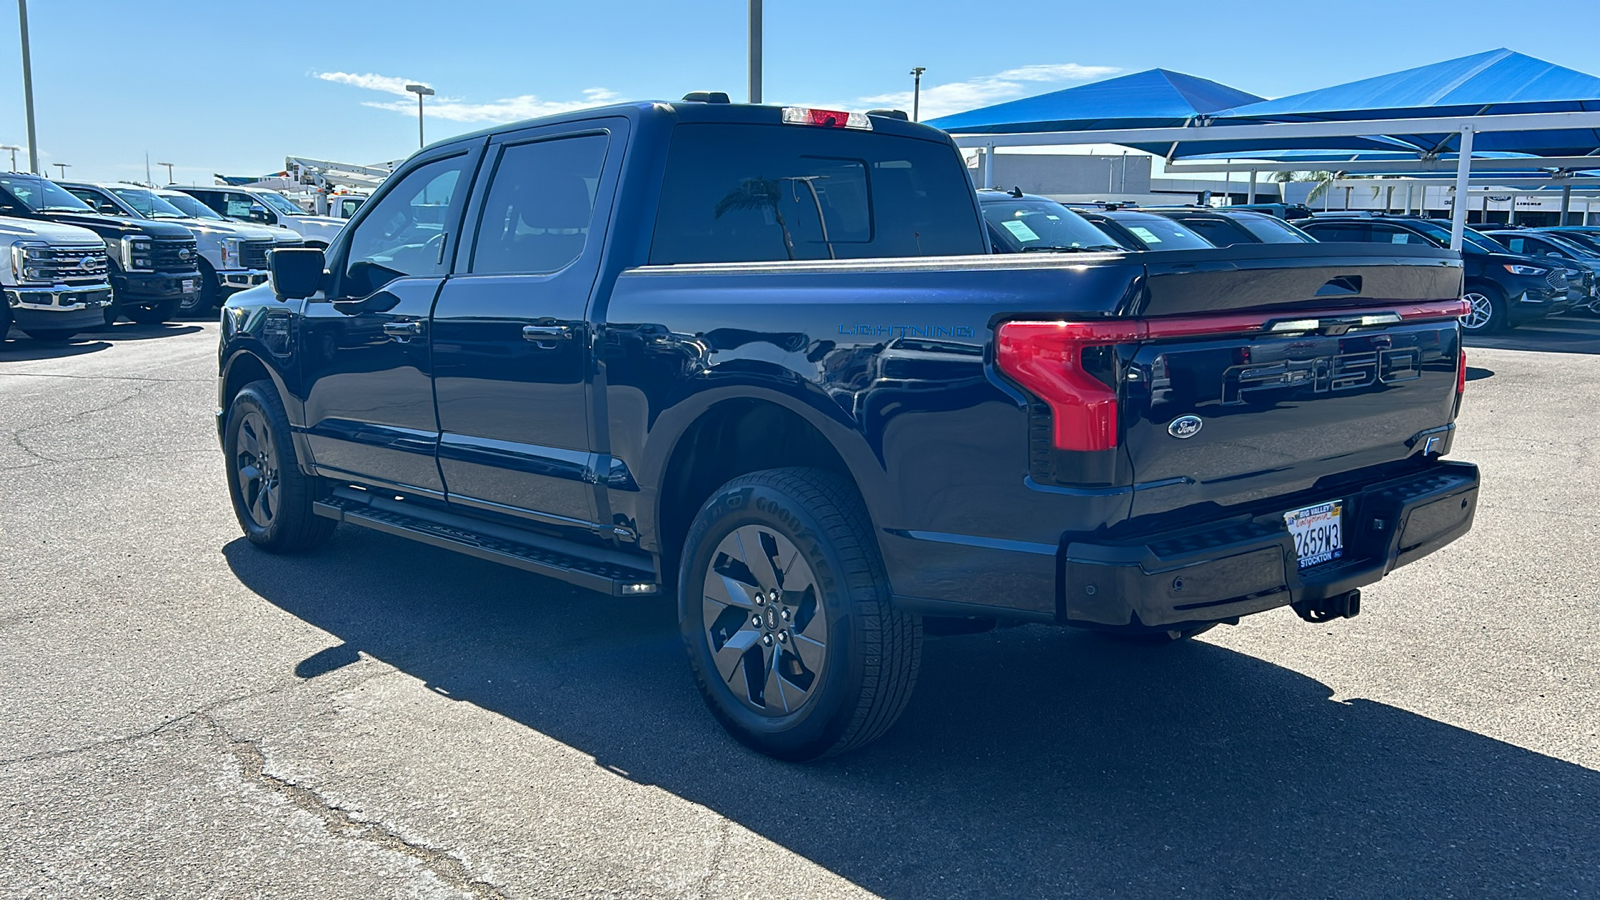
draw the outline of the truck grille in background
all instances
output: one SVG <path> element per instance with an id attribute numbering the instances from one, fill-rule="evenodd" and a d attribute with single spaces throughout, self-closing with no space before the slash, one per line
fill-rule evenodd
<path id="1" fill-rule="evenodd" d="M 273 249 L 294 248 L 302 248 L 305 244 L 304 240 L 300 239 L 291 239 L 274 242 Z"/>
<path id="2" fill-rule="evenodd" d="M 71 284 L 103 283 L 106 279 L 107 267 L 107 250 L 103 244 L 91 245 L 56 246 L 43 250 L 43 260 L 37 256 L 28 263 L 29 267 L 43 270 L 44 278 L 39 280 Z"/>
<path id="3" fill-rule="evenodd" d="M 154 268 L 159 271 L 193 271 L 197 269 L 198 257 L 195 239 L 157 240 L 152 242 L 152 256 Z"/>
<path id="4" fill-rule="evenodd" d="M 1568 279 L 1565 271 L 1560 269 L 1551 269 L 1547 275 L 1547 282 L 1553 288 L 1559 290 L 1566 290 L 1568 287 Z"/>
<path id="5" fill-rule="evenodd" d="M 239 265 L 243 268 L 260 270 L 267 268 L 268 255 L 274 246 L 273 240 L 268 239 L 242 242 L 240 249 Z"/>

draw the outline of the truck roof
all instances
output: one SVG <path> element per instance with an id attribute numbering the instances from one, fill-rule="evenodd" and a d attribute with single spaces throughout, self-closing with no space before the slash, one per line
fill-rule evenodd
<path id="1" fill-rule="evenodd" d="M 587 108 L 527 120 L 497 125 L 438 141 L 428 147 L 441 147 L 529 127 L 581 122 L 598 118 L 622 116 L 634 122 L 658 122 L 662 125 L 695 122 L 750 124 L 783 124 L 782 114 L 786 106 L 694 101 L 640 101 Z M 951 140 L 944 132 L 928 126 L 885 115 L 869 114 L 872 130 L 888 134 L 944 141 Z"/>

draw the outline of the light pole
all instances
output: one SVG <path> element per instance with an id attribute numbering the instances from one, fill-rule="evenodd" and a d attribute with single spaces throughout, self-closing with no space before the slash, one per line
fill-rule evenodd
<path id="1" fill-rule="evenodd" d="M 435 91 L 426 85 L 418 84 L 409 84 L 405 86 L 405 90 L 417 94 L 418 98 L 419 132 L 419 148 L 425 145 L 423 125 L 423 97 L 435 95 Z"/>
<path id="2" fill-rule="evenodd" d="M 0 145 L 0 150 L 10 151 L 11 156 L 10 171 L 16 172 L 16 153 L 22 148 L 12 145 Z"/>
<path id="3" fill-rule="evenodd" d="M 26 126 L 28 141 L 30 171 L 35 175 L 40 174 L 39 168 L 34 114 L 31 72 L 31 56 L 27 20 L 26 0 L 18 0 L 21 41 L 21 57 L 22 63 Z"/>
<path id="4" fill-rule="evenodd" d="M 71 164 L 58 163 L 51 164 L 58 167 L 60 172 L 59 177 L 60 179 L 64 179 L 65 175 L 65 168 L 70 167 Z"/>
<path id="5" fill-rule="evenodd" d="M 914 87 L 913 110 L 912 120 L 915 122 L 920 121 L 920 80 L 922 75 L 925 71 L 925 67 L 918 66 L 912 68 L 910 72 L 914 77 Z"/>
<path id="6" fill-rule="evenodd" d="M 749 0 L 748 69 L 748 80 L 749 102 L 753 104 L 762 103 L 762 0 Z"/>
<path id="7" fill-rule="evenodd" d="M 174 183 L 173 176 L 173 164 L 169 162 L 157 162 L 156 164 L 160 166 L 164 166 L 168 168 L 168 184 Z"/>

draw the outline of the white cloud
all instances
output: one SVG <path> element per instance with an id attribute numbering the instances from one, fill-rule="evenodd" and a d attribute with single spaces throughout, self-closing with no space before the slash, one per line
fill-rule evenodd
<path id="1" fill-rule="evenodd" d="M 408 84 L 425 84 L 411 79 L 367 73 L 362 74 L 339 72 L 319 72 L 314 75 L 321 80 L 350 85 L 360 88 L 394 94 L 400 96 L 410 96 L 404 87 Z"/>
<path id="2" fill-rule="evenodd" d="M 429 118 L 465 123 L 505 123 L 600 105 L 619 99 L 619 95 L 609 89 L 591 88 L 583 90 L 581 99 L 554 100 L 528 94 L 477 103 L 444 95 L 428 98 L 426 111 Z M 381 101 L 363 101 L 363 105 L 410 115 L 416 112 L 415 96 L 404 89 L 406 84 L 427 83 L 399 77 L 368 73 L 320 72 L 313 74 L 320 79 L 407 98 L 403 100 Z"/>
<path id="3" fill-rule="evenodd" d="M 1071 81 L 1085 81 L 1112 75 L 1122 70 L 1115 67 L 1063 63 L 1025 66 L 962 81 L 930 84 L 925 79 L 921 94 L 921 118 L 925 120 L 1017 98 L 1034 91 L 1034 85 Z M 851 108 L 891 107 L 911 111 L 914 92 L 907 90 L 858 98 Z"/>

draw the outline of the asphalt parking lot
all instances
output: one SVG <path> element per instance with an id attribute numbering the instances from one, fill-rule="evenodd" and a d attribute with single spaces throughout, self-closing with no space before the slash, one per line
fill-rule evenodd
<path id="1" fill-rule="evenodd" d="M 320 554 L 271 558 L 243 541 L 228 506 L 213 424 L 216 324 L 122 325 L 64 349 L 18 338 L 0 349 L 0 894 L 9 897 L 674 897 L 973 896 L 1592 897 L 1600 895 L 1600 552 L 1600 473 L 1593 410 L 1600 407 L 1600 319 L 1560 319 L 1470 348 L 1470 380 L 1455 456 L 1482 464 L 1485 484 L 1474 533 L 1367 591 L 1359 619 L 1314 627 L 1282 609 L 1159 651 L 1038 626 L 928 641 L 921 683 L 906 715 L 886 739 L 857 754 L 800 767 L 744 751 L 712 722 L 690 683 L 669 610 L 657 602 L 615 599 L 358 528 L 341 528 Z"/>

